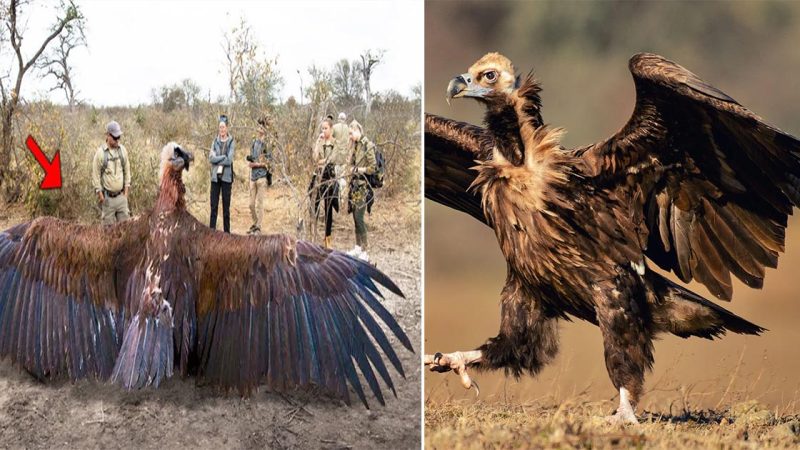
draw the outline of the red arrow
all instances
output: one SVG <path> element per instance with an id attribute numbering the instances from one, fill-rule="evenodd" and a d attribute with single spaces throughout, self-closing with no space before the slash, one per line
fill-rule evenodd
<path id="1" fill-rule="evenodd" d="M 60 189 L 62 186 L 61 168 L 60 159 L 60 152 L 57 150 L 51 162 L 46 156 L 40 148 L 38 144 L 30 134 L 26 140 L 26 145 L 45 172 L 45 176 L 40 185 L 40 189 Z"/>

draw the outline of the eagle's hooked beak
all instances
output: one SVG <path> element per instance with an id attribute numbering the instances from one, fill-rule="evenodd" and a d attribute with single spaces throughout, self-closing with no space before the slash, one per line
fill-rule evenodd
<path id="1" fill-rule="evenodd" d="M 170 161 L 172 164 L 174 170 L 179 171 L 183 169 L 187 171 L 189 170 L 190 163 L 195 159 L 192 153 L 184 149 L 177 145 L 174 149 L 174 154 Z"/>
<path id="2" fill-rule="evenodd" d="M 451 99 L 465 97 L 482 98 L 492 90 L 482 86 L 474 82 L 472 77 L 469 73 L 465 73 L 454 78 L 448 83 L 446 98 L 448 105 Z"/>

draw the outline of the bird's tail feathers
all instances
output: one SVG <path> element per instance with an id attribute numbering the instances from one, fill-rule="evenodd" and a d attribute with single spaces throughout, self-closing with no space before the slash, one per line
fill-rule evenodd
<path id="1" fill-rule="evenodd" d="M 660 301 L 652 308 L 653 322 L 660 331 L 668 332 L 684 338 L 695 336 L 711 339 L 723 335 L 728 331 L 740 334 L 749 334 L 758 335 L 767 329 L 750 322 L 693 292 L 669 280 L 651 272 L 653 284 Z"/>
<path id="2" fill-rule="evenodd" d="M 129 390 L 138 389 L 151 385 L 158 387 L 162 380 L 172 376 L 174 364 L 174 354 L 172 320 L 171 311 L 165 311 L 156 316 L 134 316 L 125 332 L 122 345 L 111 378 L 111 382 L 120 385 Z"/>

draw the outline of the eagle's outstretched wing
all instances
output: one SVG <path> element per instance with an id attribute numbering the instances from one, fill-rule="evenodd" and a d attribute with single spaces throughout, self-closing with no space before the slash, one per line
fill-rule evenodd
<path id="1" fill-rule="evenodd" d="M 469 188 L 478 173 L 470 168 L 476 165 L 475 160 L 486 160 L 492 152 L 491 137 L 487 131 L 480 127 L 447 119 L 436 115 L 426 114 L 425 123 L 425 197 L 444 205 L 466 213 L 489 225 L 482 208 L 480 194 L 476 192 L 469 192 Z"/>
<path id="2" fill-rule="evenodd" d="M 13 227 L 0 233 L 0 357 L 8 357 L 41 379 L 67 375 L 73 380 L 90 377 L 106 380 L 112 371 L 120 346 L 126 318 L 124 298 L 131 273 L 143 250 L 141 244 L 147 237 L 146 219 L 140 218 L 105 227 L 81 225 L 46 217 Z"/>
<path id="3" fill-rule="evenodd" d="M 299 387 L 317 385 L 349 403 L 348 382 L 366 406 L 367 402 L 357 374 L 358 368 L 379 402 L 385 403 L 374 370 L 393 392 L 394 387 L 378 347 L 398 372 L 404 376 L 402 365 L 383 327 L 388 327 L 406 349 L 412 350 L 411 342 L 387 309 L 381 304 L 378 283 L 401 297 L 400 289 L 375 267 L 337 251 L 326 250 L 316 245 L 281 235 L 250 237 L 237 236 L 204 230 L 197 238 L 198 290 L 198 333 L 199 375 L 219 385 L 246 393 L 264 382 L 271 390 L 284 391 Z"/>
<path id="4" fill-rule="evenodd" d="M 725 94 L 675 63 L 653 54 L 637 54 L 630 61 L 637 97 L 632 117 L 622 130 L 607 140 L 584 150 L 583 158 L 594 185 L 617 191 L 620 198 L 631 198 L 633 214 L 640 214 L 642 240 L 646 247 L 646 255 L 664 269 L 673 271 L 685 282 L 695 279 L 706 286 L 719 298 L 729 300 L 732 294 L 731 272 L 751 287 L 762 287 L 765 267 L 776 267 L 779 252 L 783 251 L 787 217 L 800 202 L 800 141 L 768 124 Z"/>

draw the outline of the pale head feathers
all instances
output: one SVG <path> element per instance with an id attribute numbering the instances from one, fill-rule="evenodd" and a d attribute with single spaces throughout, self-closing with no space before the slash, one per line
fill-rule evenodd
<path id="1" fill-rule="evenodd" d="M 168 142 L 162 149 L 160 153 L 159 181 L 161 180 L 167 167 L 168 167 L 170 163 L 170 159 L 174 156 L 175 152 L 175 147 L 179 145 L 174 142 Z"/>
<path id="2" fill-rule="evenodd" d="M 471 66 L 468 71 L 474 81 L 484 87 L 507 93 L 511 93 L 516 86 L 516 72 L 511 60 L 497 52 L 492 52 L 485 55 Z M 497 79 L 492 80 L 488 74 L 494 70 Z"/>

